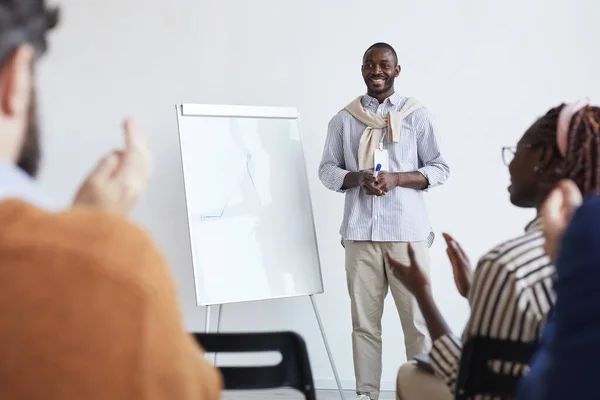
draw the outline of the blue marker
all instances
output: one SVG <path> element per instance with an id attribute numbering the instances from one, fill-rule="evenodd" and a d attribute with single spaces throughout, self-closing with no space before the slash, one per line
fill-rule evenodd
<path id="1" fill-rule="evenodd" d="M 381 164 L 377 164 L 377 167 L 376 165 L 374 176 L 377 177 L 377 176 L 380 171 L 382 166 Z"/>

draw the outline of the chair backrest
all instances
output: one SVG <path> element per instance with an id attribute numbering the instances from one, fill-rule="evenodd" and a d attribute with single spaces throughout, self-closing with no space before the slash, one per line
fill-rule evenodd
<path id="1" fill-rule="evenodd" d="M 225 366 L 220 368 L 224 381 L 225 390 L 249 390 L 283 388 L 292 388 L 302 392 L 307 400 L 316 400 L 313 378 L 305 342 L 298 334 L 291 332 L 273 332 L 271 333 L 222 333 L 194 334 L 195 339 L 207 353 L 232 353 L 269 352 L 278 351 L 282 357 L 281 362 L 274 366 L 245 366 L 235 367 Z"/>
<path id="2" fill-rule="evenodd" d="M 517 389 L 521 374 L 514 374 L 516 368 L 522 371 L 523 366 L 527 366 L 539 344 L 478 337 L 470 340 L 464 345 L 461 360 L 456 389 L 456 400 L 464 400 L 473 399 L 477 395 L 487 395 L 493 398 L 512 399 Z M 515 367 L 516 363 L 522 367 Z"/>

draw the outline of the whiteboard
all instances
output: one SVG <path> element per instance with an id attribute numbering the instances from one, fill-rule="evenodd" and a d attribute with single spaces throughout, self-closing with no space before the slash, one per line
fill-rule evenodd
<path id="1" fill-rule="evenodd" d="M 303 151 L 299 116 L 296 108 L 207 105 L 182 104 L 176 105 L 181 159 L 193 265 L 197 305 L 202 306 L 320 294 L 324 290 L 310 195 Z"/>

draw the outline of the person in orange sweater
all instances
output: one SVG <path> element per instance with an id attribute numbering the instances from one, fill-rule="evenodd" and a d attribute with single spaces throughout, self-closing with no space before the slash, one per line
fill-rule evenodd
<path id="1" fill-rule="evenodd" d="M 36 58 L 46 50 L 46 33 L 59 21 L 57 12 L 46 7 L 44 0 L 0 0 L 0 398 L 15 400 L 55 399 L 60 400 L 82 399 L 141 400 L 215 400 L 219 399 L 222 381 L 218 371 L 205 360 L 203 351 L 185 330 L 178 305 L 175 287 L 164 259 L 151 240 L 143 231 L 126 220 L 127 214 L 145 190 L 150 173 L 149 152 L 144 140 L 132 120 L 125 123 L 126 147 L 106 155 L 84 182 L 76 196 L 73 207 L 62 211 L 53 208 L 35 182 L 40 155 L 35 108 L 34 66 Z"/>

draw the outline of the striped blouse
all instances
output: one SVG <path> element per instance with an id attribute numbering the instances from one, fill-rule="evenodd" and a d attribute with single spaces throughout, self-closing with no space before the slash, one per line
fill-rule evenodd
<path id="1" fill-rule="evenodd" d="M 538 218 L 529 224 L 524 235 L 499 245 L 481 258 L 475 272 L 469 297 L 471 313 L 461 340 L 449 335 L 442 336 L 434 342 L 429 358 L 436 375 L 448 385 L 454 394 L 455 391 L 463 343 L 474 337 L 483 337 L 495 339 L 503 339 L 530 343 L 538 341 L 546 318 L 555 301 L 555 295 L 553 289 L 553 280 L 555 269 L 543 248 L 544 240 L 541 228 L 541 220 Z M 514 375 L 524 375 L 528 370 L 522 366 L 513 368 Z"/>

